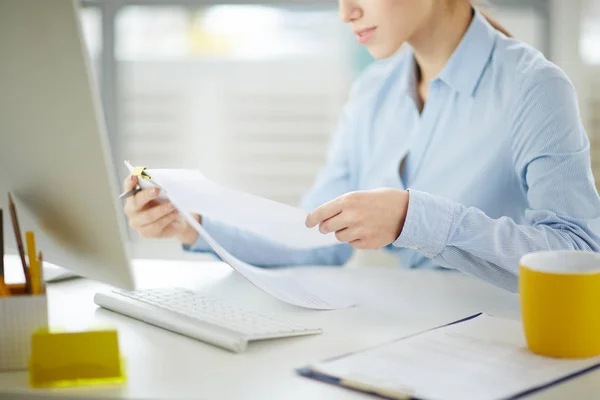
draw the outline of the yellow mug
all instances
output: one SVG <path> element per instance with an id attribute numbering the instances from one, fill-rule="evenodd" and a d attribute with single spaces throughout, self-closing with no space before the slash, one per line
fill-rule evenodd
<path id="1" fill-rule="evenodd" d="M 529 349 L 539 355 L 562 358 L 584 358 L 600 355 L 600 254 L 590 252 L 570 251 L 546 251 L 526 255 L 520 259 L 519 288 L 522 316 L 525 335 Z"/>

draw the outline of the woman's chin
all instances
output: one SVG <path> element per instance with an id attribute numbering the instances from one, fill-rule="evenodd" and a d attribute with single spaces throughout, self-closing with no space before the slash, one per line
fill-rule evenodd
<path id="1" fill-rule="evenodd" d="M 402 46 L 396 47 L 398 46 L 393 46 L 375 45 L 375 44 L 370 46 L 366 46 L 367 50 L 368 50 L 372 57 L 378 60 L 388 58 L 394 55 Z"/>

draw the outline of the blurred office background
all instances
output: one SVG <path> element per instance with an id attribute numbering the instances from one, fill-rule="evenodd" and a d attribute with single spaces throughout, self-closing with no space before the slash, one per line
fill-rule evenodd
<path id="1" fill-rule="evenodd" d="M 121 161 L 127 159 L 138 165 L 167 168 L 198 168 L 215 181 L 296 206 L 324 163 L 328 144 L 352 81 L 372 61 L 366 51 L 358 45 L 349 28 L 337 20 L 337 0 L 81 0 L 82 25 L 102 98 L 117 173 L 122 180 L 126 173 Z M 487 0 L 485 8 L 518 38 L 538 48 L 568 73 L 578 90 L 582 117 L 591 140 L 595 177 L 600 182 L 600 0 Z M 188 258 L 174 242 L 141 240 L 131 233 L 132 254 L 139 257 Z M 393 264 L 394 260 L 380 252 L 361 252 L 353 259 L 352 264 Z"/>

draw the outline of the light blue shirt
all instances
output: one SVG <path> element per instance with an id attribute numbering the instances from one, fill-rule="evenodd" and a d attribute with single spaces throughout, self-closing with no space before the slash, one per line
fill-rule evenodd
<path id="1" fill-rule="evenodd" d="M 519 260 L 525 253 L 553 249 L 600 251 L 600 199 L 595 187 L 590 165 L 589 142 L 580 120 L 575 91 L 566 75 L 536 50 L 495 30 L 480 13 L 476 12 L 474 18 L 461 42 L 439 76 L 429 83 L 430 93 L 421 114 L 416 104 L 416 79 L 414 55 L 410 48 L 387 60 L 375 62 L 356 82 L 344 110 L 330 150 L 328 161 L 302 205 L 308 211 L 347 192 L 385 187 L 410 190 L 410 199 L 405 225 L 398 239 L 386 248 L 398 256 L 401 265 L 411 267 L 443 267 L 456 269 L 512 291 L 517 290 Z M 264 267 L 307 264 L 340 265 L 349 259 L 353 249 L 347 244 L 311 250 L 292 250 L 205 217 L 203 223 L 209 233 L 235 256 L 247 262 Z M 190 250 L 208 251 L 207 245 L 200 239 Z M 400 162 L 407 159 L 400 175 Z"/>

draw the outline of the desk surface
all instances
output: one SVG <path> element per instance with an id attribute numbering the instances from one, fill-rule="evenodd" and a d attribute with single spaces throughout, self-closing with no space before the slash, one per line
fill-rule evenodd
<path id="1" fill-rule="evenodd" d="M 91 326 L 112 325 L 118 329 L 121 351 L 126 359 L 128 382 L 122 386 L 41 390 L 28 389 L 26 372 L 0 373 L 0 397 L 20 398 L 70 396 L 90 398 L 183 399 L 368 399 L 372 397 L 331 386 L 298 376 L 294 369 L 317 361 L 378 344 L 483 311 L 493 315 L 514 318 L 519 318 L 518 297 L 472 278 L 453 272 L 427 271 L 381 268 L 297 268 L 279 273 L 298 273 L 299 279 L 309 281 L 317 279 L 350 293 L 360 306 L 349 309 L 334 311 L 310 311 L 285 304 L 263 293 L 221 262 L 187 262 L 138 260 L 133 263 L 139 288 L 179 286 L 226 297 L 232 301 L 257 311 L 273 313 L 288 321 L 319 326 L 325 330 L 322 335 L 250 343 L 247 352 L 235 354 L 164 330 L 97 307 L 92 301 L 96 291 L 109 289 L 105 285 L 82 279 L 56 283 L 48 287 L 50 324 L 53 328 L 84 329 Z M 594 398 L 600 393 L 600 370 L 530 397 L 539 399 Z"/>

